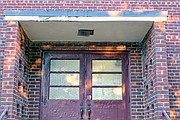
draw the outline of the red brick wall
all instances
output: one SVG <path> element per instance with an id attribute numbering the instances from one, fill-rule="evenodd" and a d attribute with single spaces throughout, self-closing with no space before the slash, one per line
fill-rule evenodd
<path id="1" fill-rule="evenodd" d="M 40 91 L 41 79 L 42 65 L 41 67 L 42 63 L 41 64 L 42 60 L 42 56 L 41 43 L 32 43 L 30 44 L 29 53 L 30 57 L 29 62 L 30 62 L 29 67 L 30 65 L 29 75 L 29 79 L 28 83 L 29 85 L 29 89 L 28 98 L 29 96 L 28 102 L 29 100 L 28 109 L 28 116 L 29 120 L 37 119 L 35 120 L 39 119 L 40 103 L 40 95 L 41 97 Z"/>
<path id="2" fill-rule="evenodd" d="M 154 85 L 155 81 L 154 78 L 154 74 L 155 70 L 152 68 L 154 68 L 153 63 L 154 62 L 152 48 L 152 37 L 151 39 L 152 33 L 152 29 L 154 28 L 151 28 L 145 37 L 143 42 L 142 43 L 142 57 L 141 55 L 142 63 L 143 80 L 144 84 L 144 104 L 145 110 L 144 108 L 145 114 L 145 119 L 151 118 L 149 119 L 155 119 L 154 112 L 155 112 L 154 108 L 155 110 L 155 102 L 156 104 L 155 97 L 155 89 Z"/>
<path id="3" fill-rule="evenodd" d="M 154 23 L 150 31 L 149 31 L 142 44 L 143 45 L 142 49 L 143 55 L 142 53 L 143 65 L 143 69 L 144 73 L 143 75 L 145 91 L 145 97 L 144 95 L 145 101 L 145 118 L 148 119 L 152 119 L 150 118 L 157 119 L 161 119 L 162 117 L 162 110 L 170 111 L 169 110 L 169 94 L 168 77 L 167 54 L 167 50 L 165 36 L 166 32 L 161 30 L 165 28 L 165 26 L 164 22 L 160 22 L 158 23 Z"/>
<path id="4" fill-rule="evenodd" d="M 1 8 L 2 8 L 1 3 L 0 5 L 0 99 L 1 97 L 2 82 L 2 78 L 3 70 L 4 54 L 4 45 L 6 38 L 5 39 L 5 34 L 3 33 L 6 33 L 5 21 L 3 19 L 3 12 Z M 1 100 L 0 103 L 1 105 Z"/>
<path id="5" fill-rule="evenodd" d="M 10 118 L 18 119 L 23 118 L 27 116 L 27 107 L 28 103 L 27 98 L 27 90 L 28 86 L 27 83 L 28 75 L 27 71 L 28 67 L 28 56 L 27 52 L 28 40 L 26 37 L 26 41 L 24 37 L 25 44 L 21 44 L 22 42 L 22 37 L 20 33 L 20 27 L 18 23 L 16 22 L 7 22 L 6 29 L 7 30 L 5 36 L 6 38 L 4 50 L 3 72 L 2 75 L 3 75 L 2 82 L 1 102 L 2 107 L 8 106 L 9 110 L 9 114 L 8 112 Z M 22 88 L 18 87 L 21 83 Z"/>
<path id="6" fill-rule="evenodd" d="M 10 111 L 9 115 L 13 117 L 15 117 L 16 116 L 12 113 L 14 112 L 16 108 L 15 101 L 15 97 L 14 97 L 17 90 L 18 89 L 14 89 L 15 83 L 16 85 L 17 77 L 15 76 L 17 72 L 17 67 L 18 59 L 15 58 L 19 55 L 16 55 L 17 51 L 18 37 L 17 33 L 18 25 L 18 24 L 14 22 L 15 23 L 9 24 L 7 24 L 6 29 L 6 33 L 5 35 L 6 39 L 4 51 L 4 56 L 3 73 L 2 83 L 1 102 L 2 106 L 6 106 L 5 105 L 9 106 Z M 12 103 L 13 105 L 13 106 L 11 105 Z"/>
<path id="7" fill-rule="evenodd" d="M 14 25 L 8 24 L 3 20 L 3 10 L 6 9 L 22 10 L 37 9 L 41 9 L 45 10 L 50 9 L 55 10 L 62 9 L 85 10 L 137 10 L 141 11 L 146 10 L 157 10 L 168 11 L 168 21 L 164 23 L 155 23 L 150 34 L 151 42 L 151 50 L 146 54 L 148 54 L 143 63 L 145 66 L 148 65 L 144 72 L 148 69 L 147 79 L 145 74 L 142 80 L 141 63 L 141 52 L 139 46 L 135 47 L 132 47 L 131 56 L 131 97 L 131 106 L 132 108 L 131 113 L 133 119 L 142 119 L 146 116 L 146 119 L 161 116 L 161 107 L 164 107 L 168 109 L 169 103 L 170 100 L 170 109 L 171 118 L 176 120 L 180 119 L 180 90 L 180 59 L 180 23 L 179 0 L 172 0 L 150 1 L 138 0 L 106 1 L 95 1 L 85 0 L 81 1 L 75 0 L 58 1 L 54 0 L 1 0 L 0 3 L 1 7 L 0 8 L 0 72 L 3 77 L 3 79 L 0 78 L 3 82 L 3 87 L 8 81 L 12 81 L 11 86 L 0 94 L 5 97 L 6 90 L 10 90 L 10 95 L 8 96 L 8 100 L 2 97 L 2 104 L 9 103 L 14 100 L 14 105 L 16 104 L 15 101 L 17 97 L 13 96 L 18 94 L 16 88 L 12 91 L 12 86 L 16 85 L 17 80 L 19 75 L 17 68 L 19 61 L 20 53 L 12 53 L 14 59 L 13 63 L 8 63 L 7 59 L 11 56 L 7 53 L 12 49 L 19 52 L 18 45 L 20 44 L 18 34 L 18 28 L 17 23 L 13 24 Z M 34 51 L 33 47 L 37 46 L 33 42 L 30 51 L 31 56 L 30 58 L 31 60 L 30 67 L 34 69 L 30 69 L 29 86 L 29 96 L 28 115 L 33 119 L 37 119 L 39 113 L 38 109 L 40 77 L 39 72 L 41 65 L 41 50 Z M 7 79 L 6 75 L 10 75 L 11 71 L 6 71 L 6 65 L 13 67 L 13 75 Z M 157 111 L 155 115 L 151 110 L 153 100 L 147 101 L 154 96 L 155 96 L 154 110 Z M 157 90 L 148 97 L 146 89 L 147 83 L 149 92 L 153 90 Z M 13 42 L 10 41 L 15 39 L 16 45 L 12 47 L 8 45 Z M 16 106 L 13 109 L 13 114 L 16 115 Z M 149 64 L 152 57 L 152 65 Z M 151 80 L 153 80 L 153 86 L 151 86 Z M 152 72 L 148 71 L 152 69 Z M 18 97 L 19 100 L 22 97 Z M 12 38 L 8 36 L 13 36 Z M 150 106 L 148 109 L 148 104 Z M 1 68 L 4 66 L 4 69 Z M 168 100 L 167 95 L 169 98 Z"/>
<path id="8" fill-rule="evenodd" d="M 19 103 L 18 103 L 20 106 L 20 110 L 22 110 L 18 114 L 19 119 L 21 118 L 25 119 L 27 118 L 28 104 L 28 99 L 29 83 L 28 85 L 29 77 L 29 73 L 28 73 L 30 68 L 29 65 L 29 49 L 30 41 L 26 35 L 21 27 L 22 26 L 19 26 L 20 34 L 19 32 L 20 40 L 21 40 L 20 43 L 19 50 L 20 48 L 19 55 L 19 75 L 18 73 L 19 77 L 18 81 L 23 87 L 23 93 L 22 93 L 18 91 L 19 92 L 18 94 L 19 98 L 18 99 Z"/>
<path id="9" fill-rule="evenodd" d="M 170 15 L 166 24 L 166 38 L 167 50 L 168 68 L 168 77 L 169 85 L 170 109 L 170 113 L 172 120 L 176 120 L 180 119 L 180 12 L 174 12 L 177 11 L 172 9 L 170 13 L 169 13 Z M 180 1 L 179 4 L 180 6 Z"/>
<path id="10" fill-rule="evenodd" d="M 130 81 L 130 87 L 131 103 L 131 118 L 134 119 L 144 119 L 144 97 L 143 99 L 144 89 L 142 75 L 142 70 L 141 51 L 141 47 L 139 43 L 128 43 L 127 46 L 128 49 L 130 49 L 130 61 L 129 65 L 130 65 L 129 71 Z"/>

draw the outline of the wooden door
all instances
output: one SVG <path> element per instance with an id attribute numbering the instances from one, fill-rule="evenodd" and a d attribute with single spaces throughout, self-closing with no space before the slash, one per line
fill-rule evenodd
<path id="1" fill-rule="evenodd" d="M 90 106 L 91 110 L 89 114 L 87 110 L 87 115 L 92 120 L 129 120 L 128 107 L 128 97 L 127 93 L 128 87 L 126 87 L 127 77 L 127 72 L 126 74 L 127 68 L 127 58 L 126 56 L 122 54 L 118 55 L 106 55 L 102 54 L 102 55 L 89 54 L 87 58 L 87 79 L 86 79 L 88 84 L 86 84 L 86 102 L 87 106 Z"/>
<path id="2" fill-rule="evenodd" d="M 125 54 L 110 55 L 106 55 L 99 53 L 77 53 L 72 54 L 66 53 L 51 53 L 53 52 L 44 54 L 43 76 L 42 85 L 41 95 L 42 93 L 41 102 L 41 120 L 113 120 L 128 120 L 128 98 L 126 82 L 127 82 L 127 58 Z"/>

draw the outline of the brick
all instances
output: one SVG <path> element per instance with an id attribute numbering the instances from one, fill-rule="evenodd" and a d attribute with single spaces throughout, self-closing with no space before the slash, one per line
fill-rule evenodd
<path id="1" fill-rule="evenodd" d="M 39 102 L 40 88 L 40 84 L 41 78 L 39 72 L 41 69 L 41 61 L 37 62 L 38 66 L 34 65 L 32 70 L 30 67 L 36 59 L 42 58 L 41 47 L 38 47 L 44 43 L 38 42 L 33 43 L 28 40 L 25 43 L 28 49 L 23 49 L 17 50 L 20 45 L 19 27 L 16 22 L 10 23 L 3 20 L 3 10 L 11 9 L 22 10 L 30 9 L 35 10 L 57 10 L 61 9 L 72 10 L 125 10 L 157 10 L 168 11 L 168 21 L 164 23 L 162 22 L 155 23 L 147 35 L 147 37 L 141 44 L 146 46 L 146 53 L 142 50 L 142 46 L 138 43 L 118 43 L 119 44 L 125 44 L 130 51 L 130 83 L 131 83 L 130 87 L 132 92 L 131 97 L 131 119 L 148 119 L 146 120 L 154 119 L 158 120 L 162 117 L 162 113 L 158 112 L 156 104 L 153 111 L 145 109 L 145 106 L 149 105 L 153 102 L 166 108 L 170 107 L 171 114 L 171 118 L 176 119 L 180 119 L 180 115 L 179 112 L 180 106 L 177 106 L 176 102 L 180 96 L 177 93 L 180 87 L 179 83 L 180 77 L 179 75 L 180 71 L 180 62 L 174 56 L 180 57 L 180 44 L 179 39 L 180 33 L 178 29 L 180 24 L 178 0 L 156 1 L 147 1 L 141 0 L 137 1 L 133 0 L 119 1 L 81 1 L 73 0 L 69 1 L 65 0 L 64 1 L 44 0 L 0 0 L 0 41 L 3 41 L 0 44 L 1 55 L 0 60 L 0 71 L 3 75 L 0 78 L 0 82 L 3 81 L 3 84 L 7 84 L 14 85 L 14 80 L 16 79 L 20 80 L 23 84 L 27 85 L 29 100 L 35 102 L 28 102 L 21 95 L 17 94 L 17 85 L 14 89 L 10 88 L 5 89 L 1 95 L 2 99 L 2 105 L 6 105 L 11 106 L 10 102 L 18 101 L 22 104 L 26 104 L 28 106 L 26 110 L 28 118 L 24 119 L 35 120 L 39 120 L 39 109 L 33 109 L 34 105 Z M 22 59 L 23 62 L 28 69 L 28 81 L 23 75 L 23 70 L 18 68 L 18 59 Z M 16 115 L 16 107 L 13 105 L 13 112 L 9 113 L 11 117 L 15 116 L 17 120 L 20 119 L 21 115 L 17 116 Z M 8 101 L 4 102 L 5 100 L 3 96 L 5 91 L 8 91 L 12 94 L 8 96 Z M 162 98 L 167 98 L 162 101 L 156 98 L 159 94 L 162 95 Z M 66 45 L 64 43 L 58 43 L 59 45 L 52 44 L 57 47 Z M 153 59 L 152 66 L 149 66 L 150 59 Z M 17 97 L 15 101 L 12 96 L 13 94 Z M 88 42 L 84 47 L 91 46 Z M 151 81 L 155 82 L 153 86 L 150 85 Z M 104 43 L 95 43 L 100 45 L 104 46 Z M 109 46 L 113 45 L 117 45 L 117 43 L 109 44 Z M 146 91 L 145 84 L 149 85 Z M 148 69 L 144 70 L 146 65 L 148 65 Z M 151 38 L 152 43 L 147 42 Z M 66 47 L 73 45 L 69 43 Z M 154 92 L 150 92 L 149 90 L 154 90 Z M 140 58 L 144 55 L 144 59 Z M 14 56 L 9 55 L 14 53 Z M 12 59 L 7 58 L 12 56 Z M 169 83 L 171 87 L 167 86 Z M 11 60 L 8 63 L 7 60 Z M 141 66 L 143 62 L 144 66 Z M 34 99 L 33 96 L 37 96 Z"/>

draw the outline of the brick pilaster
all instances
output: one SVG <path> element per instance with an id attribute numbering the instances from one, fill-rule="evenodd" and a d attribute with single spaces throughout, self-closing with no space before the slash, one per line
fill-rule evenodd
<path id="1" fill-rule="evenodd" d="M 7 22 L 6 40 L 4 52 L 4 60 L 3 71 L 2 88 L 2 95 L 1 93 L 2 101 L 2 106 L 7 106 L 9 109 L 9 119 L 15 118 L 16 111 L 15 98 L 14 96 L 16 96 L 15 86 L 16 84 L 16 73 L 18 62 L 17 58 L 18 42 L 18 38 L 17 34 L 18 28 L 18 23 L 14 22 L 9 22 L 8 24 Z"/>
<path id="2" fill-rule="evenodd" d="M 168 79 L 168 74 L 167 59 L 166 42 L 166 36 L 165 23 L 163 22 L 155 22 L 152 29 L 152 66 L 154 69 L 154 76 L 153 74 L 154 81 L 155 99 L 156 103 L 155 101 L 155 119 L 158 120 L 162 120 L 162 110 L 167 110 L 168 112 L 170 107 L 169 100 L 169 96 Z"/>
<path id="3" fill-rule="evenodd" d="M 2 85 L 3 70 L 4 56 L 4 46 L 6 39 L 5 35 L 6 31 L 6 23 L 4 19 L 3 18 L 3 10 L 1 8 L 1 3 L 0 5 L 0 99 L 1 97 Z M 0 107 L 1 105 L 1 99 L 0 100 Z"/>

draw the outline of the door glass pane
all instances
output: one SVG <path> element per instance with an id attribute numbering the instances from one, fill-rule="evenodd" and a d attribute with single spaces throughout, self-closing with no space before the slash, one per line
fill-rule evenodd
<path id="1" fill-rule="evenodd" d="M 75 87 L 50 87 L 49 94 L 49 99 L 67 99 L 70 100 L 68 99 L 77 100 L 79 99 L 79 88 Z"/>
<path id="2" fill-rule="evenodd" d="M 50 72 L 51 71 L 64 71 L 64 72 L 68 71 L 79 72 L 80 64 L 80 60 L 51 60 Z"/>
<path id="3" fill-rule="evenodd" d="M 122 70 L 122 65 L 121 60 L 93 60 L 92 63 L 92 71 L 95 72 L 121 72 Z"/>
<path id="4" fill-rule="evenodd" d="M 92 85 L 95 86 L 117 86 L 122 85 L 122 74 L 93 74 L 92 77 Z"/>
<path id="5" fill-rule="evenodd" d="M 92 88 L 92 99 L 95 100 L 122 100 L 122 88 L 116 88 L 118 87 L 114 88 Z"/>
<path id="6" fill-rule="evenodd" d="M 79 85 L 79 74 L 74 73 L 70 74 L 65 74 L 51 73 L 50 76 L 50 85 L 72 85 L 70 86 L 75 85 Z"/>

